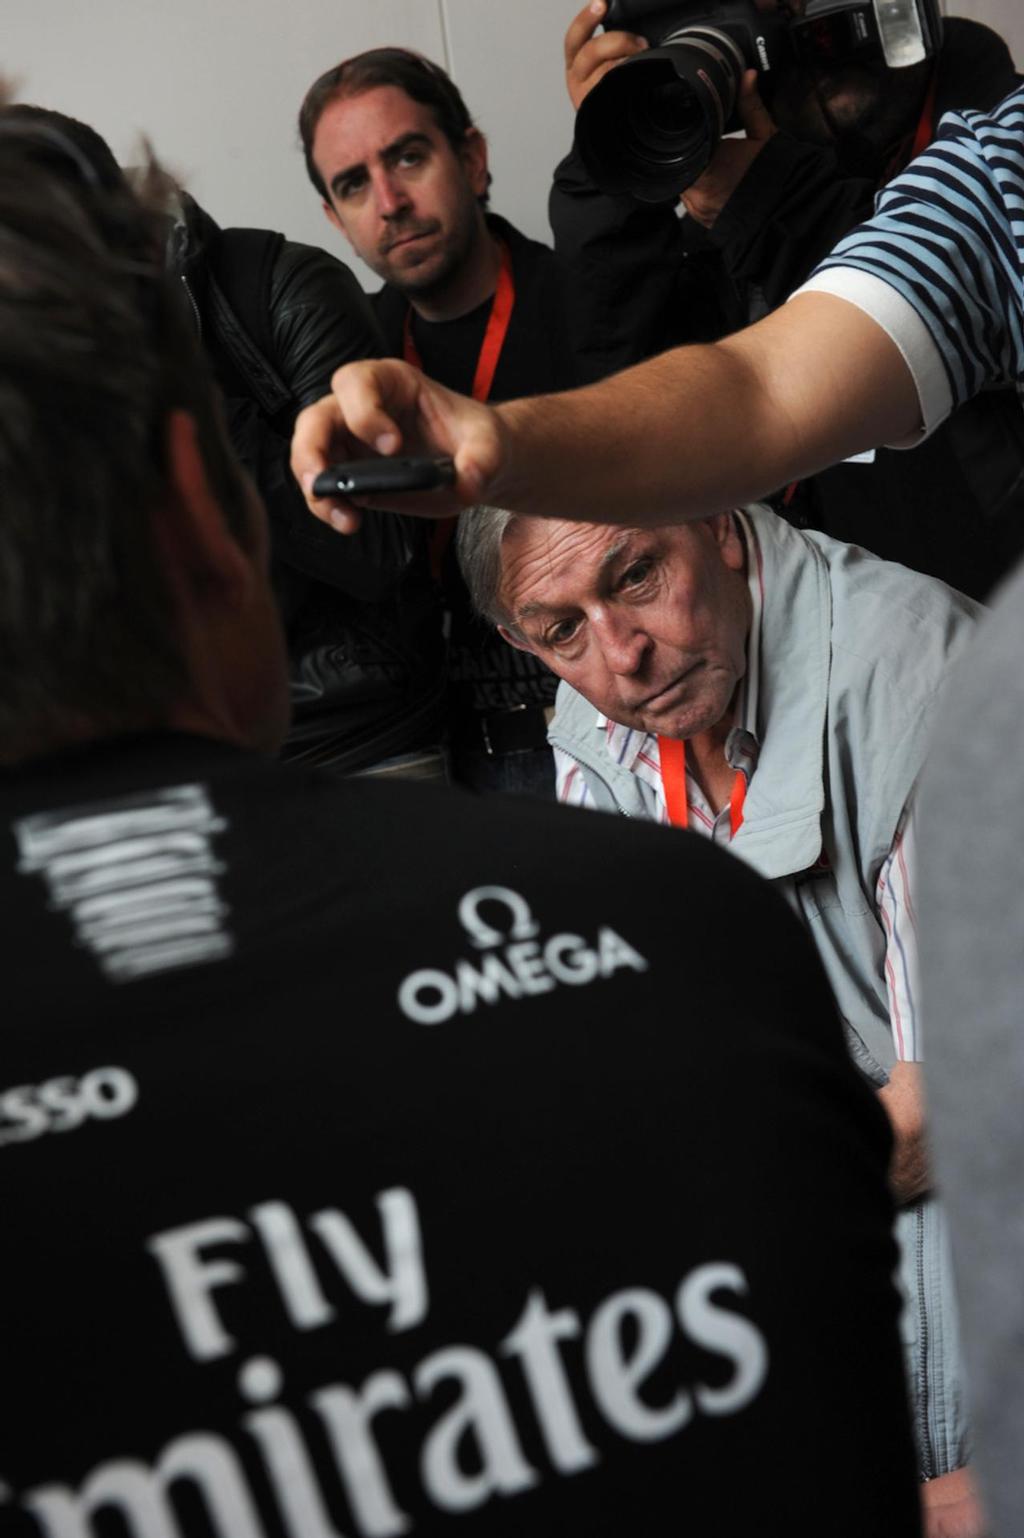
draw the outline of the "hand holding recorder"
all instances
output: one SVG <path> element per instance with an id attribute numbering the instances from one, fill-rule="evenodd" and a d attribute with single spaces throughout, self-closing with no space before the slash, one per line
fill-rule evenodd
<path id="1" fill-rule="evenodd" d="M 502 430 L 493 409 L 447 390 L 400 360 L 382 359 L 349 364 L 334 375 L 331 393 L 299 414 L 293 439 L 291 465 L 312 513 L 342 533 L 358 530 L 362 508 L 393 509 L 396 492 L 401 491 L 401 512 L 432 518 L 452 517 L 464 507 L 486 499 L 502 459 Z M 381 459 L 378 475 L 372 473 L 367 455 Z M 352 475 L 352 461 L 358 461 L 358 471 Z"/>

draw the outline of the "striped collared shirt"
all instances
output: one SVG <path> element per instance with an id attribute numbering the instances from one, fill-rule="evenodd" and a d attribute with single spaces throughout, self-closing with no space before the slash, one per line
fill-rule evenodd
<path id="1" fill-rule="evenodd" d="M 894 1046 L 898 1060 L 913 1061 L 919 1057 L 916 1001 L 918 990 L 916 914 L 912 895 L 916 862 L 913 813 L 908 806 L 901 820 L 893 846 L 879 873 L 875 894 L 877 912 L 886 936 L 885 976 Z M 739 510 L 734 514 L 748 552 L 747 575 L 752 611 L 747 643 L 745 675 L 738 686 L 734 725 L 726 740 L 725 755 L 730 767 L 743 772 L 748 785 L 756 770 L 765 725 L 757 719 L 760 689 L 762 617 L 765 597 L 763 565 L 757 538 L 747 518 Z M 657 820 L 668 825 L 669 817 L 662 779 L 657 735 L 634 730 L 595 711 L 595 728 L 609 757 L 652 788 L 657 798 Z M 732 839 L 728 804 L 716 813 L 687 766 L 688 830 L 726 845 Z M 592 809 L 596 806 L 579 764 L 567 752 L 554 748 L 558 799 L 565 804 Z"/>

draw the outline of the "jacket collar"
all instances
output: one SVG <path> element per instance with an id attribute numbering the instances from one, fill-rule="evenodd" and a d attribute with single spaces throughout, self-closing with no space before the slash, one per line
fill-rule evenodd
<path id="1" fill-rule="evenodd" d="M 744 821 L 732 843 L 733 851 L 769 879 L 792 875 L 813 865 L 821 853 L 821 819 L 825 804 L 825 735 L 828 725 L 828 694 L 830 667 L 831 596 L 827 569 L 818 548 L 767 508 L 758 505 L 747 510 L 756 546 L 750 556 L 762 562 L 765 598 L 762 619 L 759 717 L 761 752 L 744 804 Z"/>

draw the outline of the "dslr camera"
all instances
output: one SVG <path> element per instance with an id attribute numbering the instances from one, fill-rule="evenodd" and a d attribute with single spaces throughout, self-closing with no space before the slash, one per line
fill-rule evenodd
<path id="1" fill-rule="evenodd" d="M 627 193 L 648 202 L 676 199 L 707 167 L 723 135 L 741 128 L 735 109 L 744 71 L 757 69 L 763 96 L 770 102 L 774 75 L 796 61 L 811 69 L 834 70 L 850 64 L 879 63 L 896 70 L 933 57 L 942 43 L 938 0 L 805 0 L 798 12 L 776 0 L 609 0 L 604 30 L 629 30 L 643 35 L 651 47 L 608 71 L 583 100 L 576 119 L 576 146 L 592 181 L 606 193 Z"/>

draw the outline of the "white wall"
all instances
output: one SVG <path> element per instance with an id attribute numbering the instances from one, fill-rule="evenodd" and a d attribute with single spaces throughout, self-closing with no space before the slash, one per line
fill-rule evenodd
<path id="1" fill-rule="evenodd" d="M 946 14 L 967 17 L 984 23 L 1000 33 L 1009 46 L 1018 69 L 1024 73 L 1024 3 L 1020 0 L 946 0 L 942 8 Z"/>
<path id="2" fill-rule="evenodd" d="M 271 227 L 348 257 L 342 238 L 326 224 L 304 169 L 296 128 L 297 108 L 313 79 L 340 59 L 369 47 L 398 43 L 418 49 L 450 70 L 491 145 L 495 206 L 528 233 L 547 240 L 546 197 L 551 170 L 571 142 L 572 116 L 562 78 L 562 35 L 577 6 L 574 0 L 246 0 L 0 0 L 0 70 L 15 83 L 17 98 L 62 110 L 97 127 L 123 163 L 136 159 L 140 130 L 148 134 L 160 156 L 220 223 Z M 378 281 L 364 268 L 359 275 L 372 288 Z"/>
<path id="3" fill-rule="evenodd" d="M 315 76 L 348 54 L 386 43 L 400 43 L 419 49 L 449 69 L 490 141 L 495 206 L 531 235 L 547 239 L 546 200 L 551 171 L 571 140 L 571 114 L 562 79 L 562 36 L 582 0 L 241 0 L 2 0 L 0 70 L 14 80 L 20 98 L 61 109 L 96 126 L 123 162 L 133 159 L 141 130 L 148 133 L 160 155 L 222 224 L 265 225 L 345 255 L 340 237 L 326 225 L 302 165 L 295 124 L 299 103 Z M 1024 5 L 1021 0 L 949 0 L 946 10 L 987 22 L 1006 37 L 1019 63 L 1024 64 Z M 377 282 L 363 269 L 360 275 L 371 287 Z"/>

